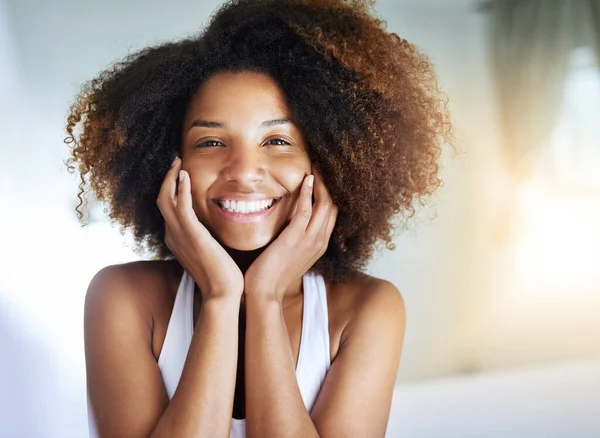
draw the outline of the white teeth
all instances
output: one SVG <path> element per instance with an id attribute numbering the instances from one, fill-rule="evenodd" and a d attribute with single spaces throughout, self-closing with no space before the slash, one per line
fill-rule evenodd
<path id="1" fill-rule="evenodd" d="M 228 211 L 245 214 L 248 213 L 252 213 L 264 210 L 270 208 L 274 202 L 274 199 L 269 200 L 251 201 L 236 201 L 232 200 L 218 201 L 219 205 L 224 209 Z"/>

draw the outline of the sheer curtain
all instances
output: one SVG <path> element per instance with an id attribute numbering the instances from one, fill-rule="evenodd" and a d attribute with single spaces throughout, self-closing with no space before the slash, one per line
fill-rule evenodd
<path id="1" fill-rule="evenodd" d="M 497 244 L 501 246 L 510 244 L 522 222 L 517 204 L 518 193 L 524 181 L 530 177 L 543 152 L 550 148 L 551 138 L 561 113 L 565 85 L 572 51 L 582 40 L 584 29 L 591 30 L 584 35 L 588 45 L 590 36 L 594 34 L 596 54 L 600 54 L 600 0 L 492 0 L 482 4 L 488 16 L 490 65 L 496 98 L 501 149 L 507 173 L 503 190 L 503 199 L 494 233 Z"/>
<path id="2" fill-rule="evenodd" d="M 498 116 L 503 151 L 509 172 L 516 182 L 527 178 L 541 151 L 547 144 L 561 108 L 561 102 L 571 52 L 579 44 L 593 45 L 600 65 L 600 0 L 494 0 L 484 3 L 489 16 L 489 27 L 490 59 L 497 100 Z"/>
<path id="3" fill-rule="evenodd" d="M 510 174 L 520 180 L 527 177 L 540 150 L 548 140 L 560 109 L 563 86 L 567 71 L 569 53 L 572 47 L 575 21 L 573 3 L 565 0 L 505 0 L 494 2 L 490 9 L 490 49 L 492 70 L 496 91 L 502 146 Z"/>
<path id="4" fill-rule="evenodd" d="M 588 15 L 588 19 L 591 26 L 593 43 L 596 53 L 596 59 L 599 66 L 600 66 L 600 0 L 588 0 L 584 2 L 587 4 L 587 10 L 585 11 Z"/>

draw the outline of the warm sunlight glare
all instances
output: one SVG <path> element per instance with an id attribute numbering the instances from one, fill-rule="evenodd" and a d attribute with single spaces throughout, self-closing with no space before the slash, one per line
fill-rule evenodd
<path id="1" fill-rule="evenodd" d="M 533 293 L 545 293 L 552 292 L 571 295 L 592 294 L 600 292 L 600 198 L 599 194 L 559 193 L 550 193 L 539 186 L 531 184 L 524 187 L 521 193 L 519 209 L 522 213 L 522 223 L 515 256 L 517 282 L 525 291 Z"/>

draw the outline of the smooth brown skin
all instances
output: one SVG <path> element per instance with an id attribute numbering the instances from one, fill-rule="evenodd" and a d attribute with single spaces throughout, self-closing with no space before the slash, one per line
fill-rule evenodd
<path id="1" fill-rule="evenodd" d="M 183 124 L 182 159 L 176 161 L 168 173 L 157 201 L 167 225 L 166 242 L 178 261 L 138 262 L 104 268 L 92 281 L 87 294 L 85 310 L 86 358 L 89 396 L 101 437 L 229 437 L 236 380 L 238 345 L 245 344 L 245 407 L 248 437 L 312 436 L 369 437 L 384 436 L 404 334 L 405 315 L 402 297 L 391 283 L 364 275 L 351 283 L 327 283 L 331 366 L 312 412 L 305 411 L 294 372 L 298 357 L 302 320 L 302 276 L 324 252 L 338 213 L 318 173 L 314 172 L 314 187 L 309 187 L 307 175 L 312 173 L 304 139 L 294 123 L 261 124 L 268 120 L 292 119 L 292 113 L 276 84 L 269 77 L 252 72 L 218 74 L 206 81 L 194 97 Z M 197 282 L 194 311 L 195 331 L 178 388 L 169 403 L 157 364 L 182 271 L 182 265 Z M 260 193 L 270 197 L 282 197 L 266 221 L 250 225 L 224 221 L 212 200 L 233 193 Z M 245 339 L 238 339 L 238 313 L 246 315 Z M 222 125 L 197 123 L 202 120 Z"/>

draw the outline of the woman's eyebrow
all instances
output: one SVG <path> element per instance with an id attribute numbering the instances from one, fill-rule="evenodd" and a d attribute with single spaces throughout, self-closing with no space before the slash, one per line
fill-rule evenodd
<path id="1" fill-rule="evenodd" d="M 262 122 L 261 126 L 265 127 L 269 127 L 277 125 L 286 124 L 294 124 L 293 121 L 289 118 L 282 118 L 278 119 L 270 120 Z"/>
<path id="2" fill-rule="evenodd" d="M 191 124 L 188 130 L 194 127 L 219 128 L 225 127 L 225 124 L 220 122 L 203 120 L 194 120 Z M 289 118 L 279 118 L 281 119 L 276 119 L 264 121 L 261 124 L 262 127 L 270 127 L 278 125 L 286 124 L 290 124 L 294 125 L 294 122 Z"/>

